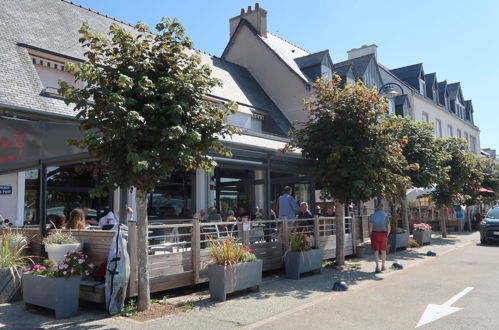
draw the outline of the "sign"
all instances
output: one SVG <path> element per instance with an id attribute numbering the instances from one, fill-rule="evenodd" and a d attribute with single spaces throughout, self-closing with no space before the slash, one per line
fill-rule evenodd
<path id="1" fill-rule="evenodd" d="M 4 185 L 0 185 L 0 195 L 11 195 L 12 193 L 12 186 Z"/>
<path id="2" fill-rule="evenodd" d="M 458 301 L 461 298 L 472 290 L 473 290 L 473 287 L 468 287 L 441 305 L 429 304 L 420 319 L 416 327 L 416 328 L 439 319 L 446 316 L 454 313 L 461 310 L 462 308 L 450 306 Z"/>

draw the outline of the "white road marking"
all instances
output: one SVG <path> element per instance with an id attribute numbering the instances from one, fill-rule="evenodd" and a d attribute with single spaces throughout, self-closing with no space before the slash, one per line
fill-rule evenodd
<path id="1" fill-rule="evenodd" d="M 463 308 L 454 307 L 450 306 L 461 298 L 472 290 L 473 290 L 473 287 L 467 287 L 459 293 L 451 298 L 443 304 L 441 305 L 430 304 L 427 306 L 416 327 L 417 328 L 421 326 L 461 310 Z"/>

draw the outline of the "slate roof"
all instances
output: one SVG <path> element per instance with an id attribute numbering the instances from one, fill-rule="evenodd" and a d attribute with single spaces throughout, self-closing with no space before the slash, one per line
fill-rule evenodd
<path id="1" fill-rule="evenodd" d="M 85 21 L 94 29 L 106 34 L 110 25 L 117 22 L 133 31 L 133 28 L 128 24 L 71 3 L 59 0 L 17 0 L 15 1 L 0 1 L 0 86 L 0 107 L 20 107 L 55 115 L 73 117 L 75 114 L 71 107 L 64 104 L 63 100 L 40 95 L 43 87 L 26 48 L 18 44 L 24 44 L 58 54 L 82 60 L 84 51 L 78 42 L 79 35 L 78 30 Z M 213 96 L 224 99 L 232 100 L 256 108 L 259 112 L 270 113 L 279 124 L 281 131 L 286 132 L 290 125 L 288 121 L 247 70 L 237 65 L 205 53 L 201 53 L 202 63 L 210 65 L 212 69 L 212 76 L 221 79 L 224 87 L 218 87 L 212 90 Z"/>
<path id="2" fill-rule="evenodd" d="M 340 70 L 349 70 L 347 69 L 342 69 L 342 68 L 351 66 L 356 80 L 357 79 L 363 77 L 364 74 L 369 64 L 374 57 L 374 54 L 369 54 L 360 57 L 340 62 L 333 64 L 333 71 L 335 71 L 341 76 L 339 73 Z"/>
<path id="3" fill-rule="evenodd" d="M 467 100 L 463 101 L 465 102 L 465 107 L 466 111 L 470 111 L 470 113 L 471 113 L 475 112 L 473 110 L 472 100 Z"/>
<path id="4" fill-rule="evenodd" d="M 457 98 L 460 87 L 460 83 L 451 83 L 453 84 L 448 84 L 447 87 L 449 93 L 449 97 L 452 101 L 453 100 Z"/>
<path id="5" fill-rule="evenodd" d="M 295 61 L 301 69 L 306 68 L 311 66 L 320 65 L 323 61 L 325 57 L 329 57 L 329 51 L 327 50 L 326 50 L 318 52 L 298 58 L 295 59 Z"/>
<path id="6" fill-rule="evenodd" d="M 442 105 L 445 105 L 444 96 L 445 98 L 445 91 L 447 91 L 448 93 L 447 86 L 447 81 L 443 81 L 438 83 L 437 87 L 438 85 L 439 96 L 439 100 Z"/>
<path id="7" fill-rule="evenodd" d="M 295 60 L 295 59 L 310 55 L 310 53 L 295 45 L 267 31 L 267 37 L 263 37 L 255 32 L 255 34 L 283 60 L 289 68 L 293 70 L 296 74 L 306 82 L 309 82 L 309 80 L 305 74 L 304 74 Z"/>
<path id="8" fill-rule="evenodd" d="M 418 63 L 420 64 L 416 64 L 390 70 L 392 73 L 400 79 L 408 83 L 412 86 L 417 90 L 419 91 L 419 79 L 421 72 L 423 69 L 422 67 L 422 63 Z"/>
<path id="9" fill-rule="evenodd" d="M 352 65 L 344 65 L 346 66 L 341 66 L 339 67 L 333 66 L 333 70 L 331 70 L 341 77 L 346 77 L 348 73 L 352 68 Z"/>

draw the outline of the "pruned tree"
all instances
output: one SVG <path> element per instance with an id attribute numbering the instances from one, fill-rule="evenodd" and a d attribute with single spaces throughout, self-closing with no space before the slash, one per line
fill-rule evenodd
<path id="1" fill-rule="evenodd" d="M 442 139 L 436 139 L 437 148 L 448 155 L 444 160 L 441 165 L 448 174 L 443 179 L 438 181 L 433 192 L 430 193 L 430 197 L 437 207 L 441 209 L 441 227 L 443 237 L 447 237 L 446 218 L 443 211 L 445 206 L 450 207 L 454 205 L 463 205 L 473 197 L 467 193 L 470 187 L 478 187 L 483 179 L 482 166 L 478 157 L 467 150 L 467 146 L 466 141 L 456 138 L 446 138 Z"/>
<path id="2" fill-rule="evenodd" d="M 394 195 L 400 204 L 401 208 L 402 227 L 409 231 L 409 216 L 406 190 L 414 187 L 425 188 L 429 188 L 441 180 L 446 179 L 446 171 L 441 165 L 446 158 L 448 154 L 440 150 L 435 142 L 433 127 L 430 124 L 414 121 L 407 117 L 395 116 L 392 119 L 398 123 L 400 128 L 397 133 L 399 139 L 405 139 L 406 143 L 403 147 L 402 153 L 409 166 L 398 168 L 402 170 L 401 174 L 410 179 L 409 181 L 401 181 Z"/>
<path id="3" fill-rule="evenodd" d="M 198 168 L 210 169 L 214 164 L 211 158 L 205 156 L 208 151 L 213 150 L 225 153 L 219 138 L 235 133 L 237 129 L 227 124 L 228 113 L 235 111 L 234 105 L 220 106 L 207 101 L 205 97 L 220 81 L 211 77 L 209 67 L 201 64 L 200 56 L 193 50 L 190 38 L 186 37 L 183 26 L 177 21 L 164 18 L 156 27 L 156 32 L 152 34 L 148 26 L 138 23 L 133 30 L 117 24 L 110 25 L 108 37 L 92 31 L 89 25 L 84 24 L 80 30 L 80 42 L 85 49 L 86 61 L 79 65 L 67 63 L 66 70 L 74 74 L 77 81 L 83 82 L 85 87 L 77 88 L 61 81 L 59 91 L 65 98 L 67 104 L 74 104 L 84 135 L 82 139 L 71 143 L 89 152 L 93 156 L 99 159 L 109 184 L 123 188 L 136 186 L 138 254 L 138 310 L 144 310 L 150 307 L 149 287 L 148 252 L 147 194 L 153 191 L 160 178 L 169 176 L 175 169 L 182 168 L 188 170 Z"/>
<path id="4" fill-rule="evenodd" d="M 298 128 L 290 132 L 291 138 L 288 149 L 300 148 L 303 156 L 313 161 L 315 174 L 322 185 L 322 193 L 333 197 L 336 205 L 336 261 L 339 266 L 344 264 L 344 205 L 353 202 L 366 201 L 377 196 L 382 196 L 387 191 L 393 191 L 403 177 L 393 170 L 407 165 L 401 153 L 404 142 L 396 138 L 398 129 L 397 123 L 387 116 L 388 104 L 375 89 L 368 89 L 359 81 L 354 85 L 348 84 L 342 85 L 341 78 L 336 74 L 332 80 L 318 79 L 314 84 L 311 97 L 305 101 L 306 121 L 298 124 Z"/>

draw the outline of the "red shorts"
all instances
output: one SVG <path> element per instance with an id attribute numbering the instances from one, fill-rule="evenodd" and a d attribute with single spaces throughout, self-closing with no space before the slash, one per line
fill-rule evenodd
<path id="1" fill-rule="evenodd" d="M 387 249 L 387 233 L 385 232 L 372 232 L 371 241 L 371 247 L 373 251 L 386 251 Z"/>

